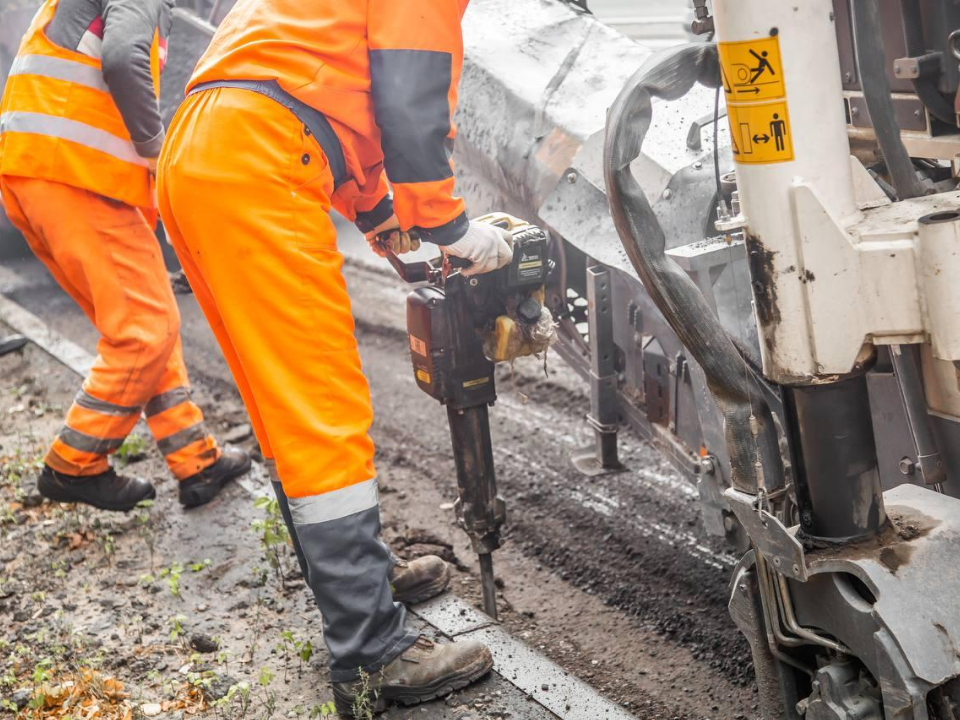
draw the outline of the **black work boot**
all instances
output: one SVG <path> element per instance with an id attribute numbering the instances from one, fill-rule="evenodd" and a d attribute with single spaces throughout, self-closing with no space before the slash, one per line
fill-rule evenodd
<path id="1" fill-rule="evenodd" d="M 149 481 L 136 477 L 132 478 L 119 475 L 111 468 L 101 474 L 79 477 L 62 474 L 45 465 L 37 478 L 37 486 L 41 495 L 55 502 L 70 503 L 82 503 L 105 510 L 127 512 L 136 507 L 138 503 L 144 500 L 153 500 L 156 496 L 156 490 Z"/>
<path id="2" fill-rule="evenodd" d="M 245 451 L 238 448 L 227 447 L 222 449 L 221 457 L 213 464 L 201 471 L 179 482 L 179 500 L 182 505 L 187 508 L 199 506 L 210 502 L 223 488 L 229 481 L 249 471 L 251 464 L 250 455 Z"/>
<path id="3" fill-rule="evenodd" d="M 410 561 L 394 558 L 395 564 L 389 577 L 395 601 L 407 604 L 416 604 L 431 598 L 445 591 L 449 585 L 451 574 L 448 564 L 438 556 L 428 555 Z"/>
<path id="4" fill-rule="evenodd" d="M 476 641 L 462 640 L 440 645 L 422 636 L 399 656 L 378 671 L 354 681 L 333 683 L 333 691 L 336 708 L 340 718 L 365 718 L 373 714 L 383 712 L 391 702 L 410 706 L 447 695 L 472 683 L 489 673 L 493 666 L 493 659 L 488 647 Z"/>

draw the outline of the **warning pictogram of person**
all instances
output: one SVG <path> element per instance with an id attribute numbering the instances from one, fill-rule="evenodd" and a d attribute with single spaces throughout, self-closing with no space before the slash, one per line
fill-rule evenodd
<path id="1" fill-rule="evenodd" d="M 756 53 L 753 49 L 748 50 L 756 59 L 758 63 L 757 67 L 750 69 L 753 73 L 749 81 L 751 84 L 755 83 L 760 76 L 767 70 L 772 76 L 777 74 L 768 59 L 768 51 L 764 50 L 761 54 Z"/>
<path id="2" fill-rule="evenodd" d="M 775 146 L 777 151 L 783 151 L 785 148 L 785 138 L 787 133 L 785 120 L 781 119 L 778 113 L 773 113 L 773 119 L 769 125 L 771 134 L 775 141 Z"/>

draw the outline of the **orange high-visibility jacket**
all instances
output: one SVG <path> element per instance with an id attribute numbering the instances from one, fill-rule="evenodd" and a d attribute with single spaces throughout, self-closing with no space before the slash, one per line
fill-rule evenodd
<path id="1" fill-rule="evenodd" d="M 331 198 L 336 209 L 365 229 L 389 216 L 389 188 L 383 176 L 383 169 L 393 188 L 393 204 L 403 229 L 416 228 L 426 240 L 445 245 L 460 238 L 468 225 L 462 200 L 455 196 L 451 152 L 455 129 L 452 119 L 464 54 L 460 22 L 469 0 L 239 0 L 220 26 L 188 86 L 188 91 L 202 83 L 236 80 L 278 81 L 282 89 L 323 114 L 333 127 L 343 149 L 348 178 Z"/>
<path id="2" fill-rule="evenodd" d="M 164 62 L 173 0 L 45 0 L 23 39 L 0 101 L 0 175 L 17 176 L 54 181 L 83 189 L 141 208 L 154 208 L 152 181 L 147 159 L 157 157 L 164 137 L 158 104 L 160 75 Z"/>

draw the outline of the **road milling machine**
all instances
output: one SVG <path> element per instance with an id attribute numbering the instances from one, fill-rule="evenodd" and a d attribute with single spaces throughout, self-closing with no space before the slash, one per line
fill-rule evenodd
<path id="1" fill-rule="evenodd" d="M 628 80 L 609 111 L 602 161 L 603 177 L 617 233 L 644 289 L 698 366 L 721 417 L 727 481 L 722 497 L 750 544 L 731 580 L 729 610 L 751 645 L 764 717 L 845 718 L 953 718 L 960 715 L 960 476 L 955 457 L 960 399 L 960 194 L 957 190 L 957 56 L 952 48 L 960 33 L 960 6 L 952 2 L 714 0 L 711 8 L 697 2 L 697 30 L 713 34 L 713 42 L 681 46 L 651 59 Z M 714 213 L 702 237 L 672 238 L 682 247 L 667 251 L 667 232 L 634 172 L 659 103 L 683 96 L 696 84 L 716 88 L 715 124 L 723 94 L 733 172 L 715 163 Z M 738 246 L 749 271 L 749 283 L 735 283 L 735 291 L 750 295 L 758 357 L 720 323 L 703 284 L 683 267 L 698 243 L 722 254 Z M 893 412 L 901 422 L 896 430 L 882 414 Z"/>
<path id="2" fill-rule="evenodd" d="M 960 52 L 960 2 L 942 0 L 693 0 L 695 41 L 654 54 L 593 17 L 582 0 L 472 0 L 464 21 L 465 54 L 454 155 L 459 187 L 473 216 L 499 210 L 545 230 L 552 267 L 543 301 L 559 324 L 557 350 L 590 386 L 589 426 L 598 440 L 590 458 L 573 458 L 586 474 L 621 471 L 616 438 L 628 428 L 654 443 L 699 490 L 704 526 L 742 553 L 730 583 L 729 610 L 752 648 L 764 719 L 960 719 L 960 191 L 960 135 L 957 112 Z M 182 97 L 182 86 L 231 0 L 186 0 L 176 8 L 162 90 L 163 113 L 168 120 Z M 0 0 L 0 82 L 5 73 L 37 0 Z"/>

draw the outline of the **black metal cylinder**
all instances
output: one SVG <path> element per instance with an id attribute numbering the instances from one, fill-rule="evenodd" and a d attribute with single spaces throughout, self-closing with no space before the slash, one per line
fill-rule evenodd
<path id="1" fill-rule="evenodd" d="M 458 410 L 448 405 L 447 410 L 457 469 L 458 497 L 457 513 L 459 522 L 470 537 L 475 551 L 481 554 L 492 552 L 500 546 L 499 528 L 505 520 L 505 507 L 502 499 L 498 498 L 487 405 L 483 404 Z"/>
<path id="2" fill-rule="evenodd" d="M 808 536 L 836 541 L 850 540 L 869 536 L 881 528 L 886 521 L 865 375 L 860 375 L 831 384 L 785 388 L 785 401 L 796 473 L 797 493 L 802 530 Z"/>

